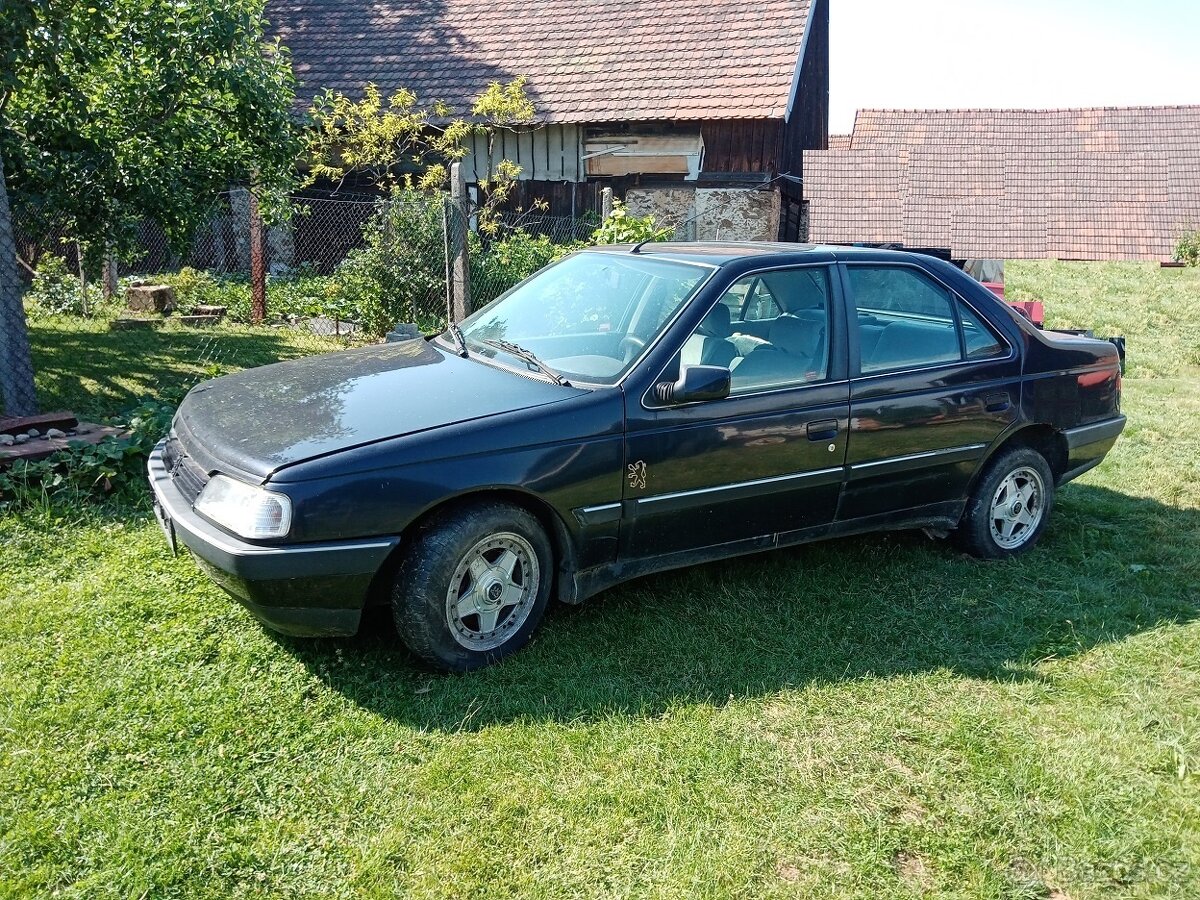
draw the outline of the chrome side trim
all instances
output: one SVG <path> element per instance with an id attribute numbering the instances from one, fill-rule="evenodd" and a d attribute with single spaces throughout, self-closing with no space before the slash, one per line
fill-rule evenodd
<path id="1" fill-rule="evenodd" d="M 873 475 L 916 468 L 927 462 L 935 459 L 939 462 L 950 463 L 978 458 L 987 448 L 986 444 L 980 443 L 960 447 L 948 448 L 852 464 L 848 466 L 851 476 L 864 474 Z"/>
<path id="2" fill-rule="evenodd" d="M 594 506 L 574 509 L 573 513 L 580 524 L 586 527 L 612 523 L 621 520 L 622 504 L 617 502 Z"/>
<path id="3" fill-rule="evenodd" d="M 720 500 L 742 499 L 772 492 L 777 487 L 806 482 L 814 486 L 841 482 L 843 475 L 843 466 L 748 481 L 656 495 L 634 500 L 638 509 L 656 512 L 666 512 L 689 508 L 698 500 L 715 495 L 721 495 Z"/>

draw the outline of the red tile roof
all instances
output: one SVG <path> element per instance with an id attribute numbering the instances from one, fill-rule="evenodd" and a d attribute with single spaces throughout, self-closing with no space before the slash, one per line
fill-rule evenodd
<path id="1" fill-rule="evenodd" d="M 415 91 L 423 102 L 446 101 L 458 114 L 468 111 L 475 96 L 490 83 L 528 75 L 528 89 L 541 119 L 549 122 L 574 123 L 672 119 L 784 118 L 808 19 L 809 0 L 765 0 L 750 7 L 731 0 L 514 0 L 421 2 L 326 0 L 268 0 L 267 15 L 273 30 L 292 51 L 293 67 L 305 99 L 329 87 L 354 94 L 371 81 L 387 92 L 402 86 Z"/>
<path id="2" fill-rule="evenodd" d="M 824 152 L 805 152 L 805 193 L 809 200 L 810 238 L 826 242 L 899 242 L 908 246 L 949 248 L 956 257 L 1132 259 L 1168 259 L 1182 229 L 1200 224 L 1200 106 L 1046 110 L 860 110 L 850 139 Z"/>

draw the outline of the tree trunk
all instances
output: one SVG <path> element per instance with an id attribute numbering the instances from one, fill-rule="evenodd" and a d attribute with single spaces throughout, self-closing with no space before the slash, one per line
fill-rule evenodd
<path id="1" fill-rule="evenodd" d="M 18 278 L 16 250 L 11 212 L 8 201 L 2 156 L 0 159 L 0 407 L 6 416 L 23 416 L 35 414 L 38 410 L 33 368 L 25 316 L 22 301 L 22 288 Z"/>

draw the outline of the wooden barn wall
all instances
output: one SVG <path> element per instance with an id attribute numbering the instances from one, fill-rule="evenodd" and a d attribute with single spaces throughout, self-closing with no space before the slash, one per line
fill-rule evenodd
<path id="1" fill-rule="evenodd" d="M 580 129 L 574 125 L 548 125 L 537 129 L 513 131 L 502 129 L 496 130 L 490 149 L 486 135 L 477 134 L 472 137 L 467 155 L 463 161 L 468 180 L 475 181 L 490 177 L 494 166 L 506 159 L 521 166 L 520 179 L 524 181 L 578 181 L 582 179 L 580 156 Z"/>
<path id="2" fill-rule="evenodd" d="M 801 63 L 798 91 L 792 110 L 792 114 L 785 127 L 785 146 L 780 170 L 802 177 L 803 168 L 802 161 L 803 151 L 807 149 L 827 149 L 829 121 L 829 23 L 828 0 L 815 0 L 809 25 L 804 58 Z"/>
<path id="3" fill-rule="evenodd" d="M 525 180 L 517 183 L 504 204 L 505 209 L 516 212 L 523 212 L 534 209 L 535 203 L 546 203 L 546 215 L 579 218 L 591 213 L 598 214 L 601 208 L 601 190 L 617 179 L 608 179 L 586 182 Z M 623 197 L 623 190 L 615 193 L 618 198 Z"/>
<path id="4" fill-rule="evenodd" d="M 773 175 L 778 171 L 784 148 L 784 129 L 781 120 L 723 120 L 705 121 L 699 124 L 705 148 L 701 174 L 730 173 L 765 173 Z"/>

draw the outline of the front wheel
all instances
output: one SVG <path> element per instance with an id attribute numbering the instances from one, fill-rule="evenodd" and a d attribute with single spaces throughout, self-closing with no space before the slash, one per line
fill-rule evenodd
<path id="1" fill-rule="evenodd" d="M 1002 453 L 990 463 L 973 491 L 954 537 L 959 547 L 972 555 L 987 559 L 1004 559 L 1027 551 L 1035 545 L 1046 525 L 1053 507 L 1054 495 L 1053 473 L 1043 456 L 1030 448 L 1018 447 Z"/>
<path id="2" fill-rule="evenodd" d="M 393 613 L 401 639 L 417 656 L 439 669 L 464 672 L 494 663 L 525 645 L 541 620 L 549 598 L 553 567 L 552 550 L 544 531 L 534 516 L 519 507 L 492 502 L 466 507 L 436 516 L 419 530 L 396 579 L 392 599 Z"/>

